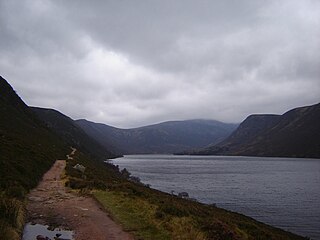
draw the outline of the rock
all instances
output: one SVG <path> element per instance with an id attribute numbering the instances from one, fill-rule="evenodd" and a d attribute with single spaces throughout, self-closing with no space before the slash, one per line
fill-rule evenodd
<path id="1" fill-rule="evenodd" d="M 86 167 L 82 166 L 84 165 L 76 164 L 73 168 L 83 173 L 85 171 Z"/>
<path id="2" fill-rule="evenodd" d="M 51 239 L 42 235 L 39 235 L 35 238 L 38 240 L 49 240 Z"/>
<path id="3" fill-rule="evenodd" d="M 32 196 L 28 197 L 28 200 L 36 202 L 41 202 L 44 200 L 40 197 L 35 197 Z"/>
<path id="4" fill-rule="evenodd" d="M 186 192 L 180 192 L 178 195 L 178 197 L 185 198 L 189 198 L 189 194 Z"/>

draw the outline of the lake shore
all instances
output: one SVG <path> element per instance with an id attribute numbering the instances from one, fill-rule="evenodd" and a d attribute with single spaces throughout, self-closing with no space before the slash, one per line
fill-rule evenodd
<path id="1" fill-rule="evenodd" d="M 114 164 L 119 165 L 119 169 L 126 168 L 135 176 L 140 178 L 143 183 L 150 184 L 154 188 L 170 194 L 173 189 L 176 194 L 180 192 L 188 192 L 190 197 L 206 204 L 215 204 L 219 207 L 244 214 L 262 222 L 314 239 L 320 239 L 319 225 L 320 217 L 318 200 L 319 196 L 318 185 L 319 185 L 318 170 L 320 166 L 320 161 L 313 159 L 267 158 L 220 156 L 183 156 L 161 155 L 128 155 L 123 158 L 112 160 Z"/>

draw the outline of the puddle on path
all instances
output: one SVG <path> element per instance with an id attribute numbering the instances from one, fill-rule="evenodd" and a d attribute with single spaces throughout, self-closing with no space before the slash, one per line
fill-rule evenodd
<path id="1" fill-rule="evenodd" d="M 27 223 L 25 226 L 23 234 L 22 240 L 73 240 L 73 231 L 60 229 L 61 228 L 56 228 L 52 230 L 49 226 L 40 224 L 35 224 Z"/>

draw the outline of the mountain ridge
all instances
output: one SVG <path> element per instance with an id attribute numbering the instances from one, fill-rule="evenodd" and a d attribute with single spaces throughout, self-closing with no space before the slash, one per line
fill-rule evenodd
<path id="1" fill-rule="evenodd" d="M 313 105 L 295 108 L 288 111 L 281 115 L 265 114 L 255 114 L 248 116 L 228 138 L 221 142 L 213 146 L 196 151 L 187 153 L 194 155 L 234 155 L 257 156 L 284 157 L 301 157 L 320 158 L 320 103 Z"/>
<path id="2" fill-rule="evenodd" d="M 101 123 L 96 123 L 86 120 L 80 119 L 75 121 L 86 133 L 97 141 L 102 145 L 107 146 L 112 146 L 124 154 L 155 153 L 173 153 L 179 150 L 191 149 L 211 144 L 213 137 L 215 142 L 219 142 L 229 135 L 236 127 L 236 124 L 228 124 L 213 120 L 206 120 L 198 119 L 192 120 L 170 121 L 129 129 L 123 129 L 114 127 Z"/>

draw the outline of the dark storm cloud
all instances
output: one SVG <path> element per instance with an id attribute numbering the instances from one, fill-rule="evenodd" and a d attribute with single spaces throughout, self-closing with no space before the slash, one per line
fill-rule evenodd
<path id="1" fill-rule="evenodd" d="M 55 108 L 75 118 L 85 118 L 119 126 L 127 127 L 174 119 L 201 118 L 212 118 L 224 121 L 237 122 L 252 113 L 281 113 L 293 107 L 319 102 L 320 98 L 320 2 L 315 0 L 260 1 L 254 0 L 238 1 L 234 0 L 224 1 L 97 1 L 30 0 L 26 1 L 0 0 L 0 73 L 11 82 L 28 104 Z"/>

